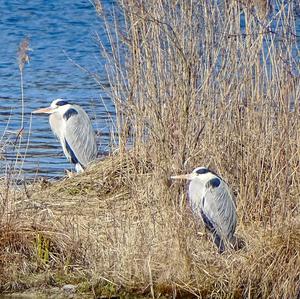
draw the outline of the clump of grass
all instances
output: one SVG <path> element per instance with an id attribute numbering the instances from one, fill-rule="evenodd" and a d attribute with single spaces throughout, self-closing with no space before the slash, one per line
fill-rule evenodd
<path id="1" fill-rule="evenodd" d="M 251 4 L 238 1 L 214 2 L 184 1 L 128 1 L 121 1 L 116 15 L 122 15 L 125 21 L 119 27 L 117 19 L 107 18 L 101 5 L 101 17 L 105 19 L 107 33 L 112 45 L 109 51 L 102 47 L 106 59 L 112 98 L 116 107 L 119 149 L 116 153 L 93 165 L 84 174 L 46 186 L 42 185 L 28 186 L 26 194 L 16 193 L 9 196 L 13 203 L 0 218 L 4 224 L 9 219 L 16 237 L 12 239 L 0 232 L 0 259 L 3 266 L 0 278 L 2 290 L 41 285 L 57 286 L 70 282 L 97 296 L 134 293 L 151 297 L 170 296 L 176 297 L 196 296 L 221 298 L 246 297 L 296 298 L 299 294 L 300 270 L 299 250 L 300 246 L 299 199 L 300 194 L 299 169 L 299 79 L 295 74 L 300 71 L 293 54 L 297 49 L 292 2 L 285 4 L 275 13 L 260 15 L 254 0 Z M 168 181 L 171 174 L 189 171 L 200 164 L 210 166 L 229 182 L 236 194 L 239 220 L 236 233 L 245 240 L 246 246 L 242 251 L 228 251 L 220 255 L 206 234 L 201 222 L 193 217 L 186 203 L 185 187 Z M 34 282 L 24 279 L 25 275 L 36 278 Z M 41 235 L 48 243 L 36 242 Z M 46 249 L 47 255 L 38 252 L 37 248 Z M 11 264 L 12 258 L 17 255 L 19 260 Z M 38 263 L 42 255 L 46 262 Z M 16 245 L 22 243 L 22 249 Z"/>

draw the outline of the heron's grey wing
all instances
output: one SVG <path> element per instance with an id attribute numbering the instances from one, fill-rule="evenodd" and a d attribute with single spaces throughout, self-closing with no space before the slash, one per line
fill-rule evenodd
<path id="1" fill-rule="evenodd" d="M 66 128 L 64 136 L 67 149 L 71 157 L 73 163 L 80 163 L 84 167 L 90 162 L 96 158 L 97 154 L 97 148 L 95 136 L 89 117 L 81 107 L 74 105 L 73 108 L 68 109 L 64 114 L 63 117 L 66 122 Z"/>
<path id="2" fill-rule="evenodd" d="M 217 182 L 218 179 L 215 178 L 206 183 L 206 191 L 203 197 L 202 204 L 202 211 L 210 222 L 212 223 L 217 231 L 220 235 L 230 239 L 233 235 L 235 231 L 236 223 L 236 209 L 234 201 L 231 193 L 226 183 L 220 180 Z"/>

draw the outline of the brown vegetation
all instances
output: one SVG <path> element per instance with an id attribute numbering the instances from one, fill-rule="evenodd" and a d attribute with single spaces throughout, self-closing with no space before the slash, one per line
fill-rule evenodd
<path id="1" fill-rule="evenodd" d="M 124 1 L 120 3 L 120 11 L 127 21 L 119 26 L 117 17 L 111 22 L 98 2 L 96 8 L 106 21 L 111 47 L 110 52 L 102 51 L 108 62 L 107 68 L 111 86 L 110 92 L 117 111 L 118 149 L 115 154 L 93 165 L 83 174 L 52 184 L 42 182 L 18 191 L 8 188 L 9 184 L 3 186 L 1 211 L 0 252 L 0 283 L 2 291 L 44 286 L 59 286 L 65 283 L 76 283 L 78 292 L 92 292 L 95 296 L 134 293 L 157 297 L 165 295 L 223 298 L 295 298 L 299 296 L 300 268 L 300 234 L 299 203 L 300 191 L 299 78 L 295 76 L 300 67 L 293 55 L 296 48 L 292 2 L 286 5 L 273 17 L 282 24 L 271 31 L 268 18 L 257 17 L 255 9 L 237 1 L 226 1 L 220 6 L 211 1 Z M 229 182 L 237 197 L 238 219 L 237 234 L 245 239 L 246 247 L 240 251 L 228 251 L 220 256 L 199 222 L 193 218 L 186 204 L 185 186 L 169 181 L 170 174 L 188 171 L 200 165 L 210 166 Z M 245 30 L 241 33 L 240 14 L 245 17 Z"/>

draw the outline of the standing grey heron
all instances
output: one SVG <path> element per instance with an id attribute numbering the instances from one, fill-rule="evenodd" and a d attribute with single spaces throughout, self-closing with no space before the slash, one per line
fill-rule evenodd
<path id="1" fill-rule="evenodd" d="M 234 236 L 237 220 L 235 199 L 227 183 L 212 171 L 204 167 L 197 167 L 189 174 L 172 176 L 171 179 L 185 179 L 190 180 L 188 195 L 191 207 L 194 213 L 201 216 L 206 227 L 212 233 L 214 242 L 218 248 L 221 254 L 225 249 L 225 244 L 231 243 L 233 246 L 236 240 Z"/>
<path id="2" fill-rule="evenodd" d="M 41 114 L 39 113 L 49 114 L 49 123 L 54 134 L 60 142 L 64 153 L 67 158 L 71 163 L 75 164 L 75 168 L 77 172 L 83 172 L 88 163 L 96 159 L 97 153 L 97 147 L 95 135 L 92 126 L 91 122 L 86 112 L 78 105 L 69 104 L 68 102 L 62 99 L 56 99 L 51 103 L 50 107 L 38 109 L 32 112 L 34 114 Z"/>

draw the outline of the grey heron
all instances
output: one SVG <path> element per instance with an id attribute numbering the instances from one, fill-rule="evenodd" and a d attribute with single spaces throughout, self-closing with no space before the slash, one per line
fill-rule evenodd
<path id="1" fill-rule="evenodd" d="M 225 181 L 212 171 L 204 167 L 197 167 L 189 174 L 172 176 L 173 179 L 185 179 L 190 180 L 188 194 L 191 207 L 195 214 L 201 216 L 204 223 L 208 230 L 212 233 L 214 242 L 218 248 L 221 254 L 225 249 L 225 244 L 231 243 L 233 246 L 237 239 L 234 236 L 237 220 L 235 199 L 229 187 Z"/>
<path id="2" fill-rule="evenodd" d="M 31 113 L 36 114 L 44 113 L 49 115 L 49 121 L 51 129 L 60 142 L 64 153 L 67 158 L 71 163 L 75 164 L 75 168 L 77 172 L 83 172 L 88 163 L 96 159 L 97 153 L 97 147 L 95 135 L 92 126 L 91 122 L 86 112 L 78 105 L 70 104 L 66 101 L 62 99 L 55 99 L 49 107 L 36 110 Z"/>

